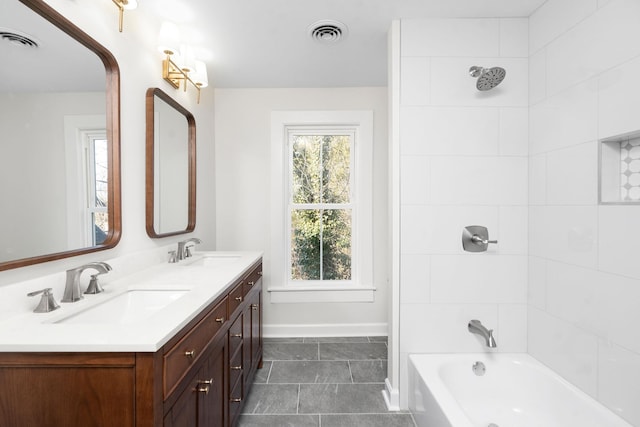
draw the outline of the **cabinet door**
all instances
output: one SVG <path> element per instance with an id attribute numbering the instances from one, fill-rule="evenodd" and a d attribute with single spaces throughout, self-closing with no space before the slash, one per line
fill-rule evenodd
<path id="1" fill-rule="evenodd" d="M 247 366 L 252 369 L 256 368 L 257 363 L 261 368 L 262 360 L 262 310 L 261 301 L 262 291 L 261 286 L 252 296 L 250 300 L 251 318 L 251 365 Z"/>
<path id="2" fill-rule="evenodd" d="M 200 388 L 198 405 L 202 423 L 197 426 L 214 427 L 221 427 L 225 425 L 225 409 L 226 411 L 225 385 L 228 380 L 225 374 L 225 364 L 226 340 L 221 340 L 220 344 L 214 346 L 214 350 L 205 363 L 199 374 Z M 212 381 L 210 384 L 204 381 Z M 208 392 L 204 391 L 208 386 Z"/>
<path id="3" fill-rule="evenodd" d="M 200 427 L 201 425 L 198 412 L 198 404 L 199 394 L 197 391 L 198 384 L 196 380 L 192 380 L 188 388 L 184 391 L 182 393 L 165 417 L 164 422 L 164 427 Z"/>

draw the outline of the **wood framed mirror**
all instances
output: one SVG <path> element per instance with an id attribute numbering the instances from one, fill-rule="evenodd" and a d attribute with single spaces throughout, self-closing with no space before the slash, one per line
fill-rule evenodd
<path id="1" fill-rule="evenodd" d="M 146 231 L 150 237 L 157 238 L 192 232 L 195 228 L 196 218 L 196 125 L 194 116 L 166 93 L 157 88 L 149 88 L 146 94 Z"/>
<path id="2" fill-rule="evenodd" d="M 0 238 L 0 271 L 79 255 L 111 248 L 118 244 L 121 234 L 120 161 L 120 95 L 118 63 L 110 52 L 42 0 L 20 0 L 3 3 L 0 25 L 5 33 L 17 34 L 19 38 L 3 37 L 0 41 L 0 54 L 5 61 L 0 74 Z"/>

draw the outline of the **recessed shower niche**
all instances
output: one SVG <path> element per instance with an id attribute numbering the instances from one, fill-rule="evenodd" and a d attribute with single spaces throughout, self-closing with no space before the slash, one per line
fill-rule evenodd
<path id="1" fill-rule="evenodd" d="M 640 204 L 640 131 L 600 140 L 600 166 L 599 171 L 600 177 L 599 200 L 600 204 Z"/>

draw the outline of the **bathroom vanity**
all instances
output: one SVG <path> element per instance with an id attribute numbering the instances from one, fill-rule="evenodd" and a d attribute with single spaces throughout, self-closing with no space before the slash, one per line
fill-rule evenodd
<path id="1" fill-rule="evenodd" d="M 234 426 L 257 370 L 262 364 L 262 260 L 259 254 L 246 254 L 216 266 L 217 261 L 202 257 L 187 261 L 190 265 L 162 265 L 144 275 L 145 281 L 131 277 L 111 287 L 118 289 L 108 299 L 115 301 L 126 293 L 129 303 L 134 292 L 161 293 L 160 289 L 177 293 L 176 300 L 147 316 L 114 322 L 96 320 L 90 313 L 97 310 L 95 302 L 90 302 L 71 313 L 27 314 L 12 337 L 4 321 L 0 337 L 0 426 L 81 427 L 159 427 Z M 178 282 L 189 287 L 180 288 Z"/>

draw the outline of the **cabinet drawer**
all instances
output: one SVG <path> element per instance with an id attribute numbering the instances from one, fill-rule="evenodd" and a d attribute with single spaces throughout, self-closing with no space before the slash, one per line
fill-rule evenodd
<path id="1" fill-rule="evenodd" d="M 228 297 L 226 297 L 180 341 L 165 353 L 164 358 L 164 396 L 166 398 L 185 375 L 189 369 L 201 356 L 209 343 L 227 320 L 227 311 Z"/>
<path id="2" fill-rule="evenodd" d="M 241 281 L 229 294 L 229 312 L 231 317 L 236 309 L 241 305 L 244 298 L 243 289 L 243 284 Z"/>
<path id="3" fill-rule="evenodd" d="M 243 315 L 241 314 L 232 325 L 229 330 L 229 354 L 233 355 L 242 344 L 243 342 Z"/>
<path id="4" fill-rule="evenodd" d="M 259 281 L 262 277 L 262 264 L 259 264 L 244 280 L 245 287 L 244 288 L 244 294 L 246 295 Z"/>
<path id="5" fill-rule="evenodd" d="M 229 384 L 232 389 L 237 385 L 238 381 L 242 376 L 243 370 L 242 351 L 241 347 L 232 357 L 229 364 Z"/>
<path id="6" fill-rule="evenodd" d="M 243 386 L 242 381 L 239 381 L 230 393 L 229 400 L 229 411 L 230 425 L 234 426 L 240 412 L 242 408 L 243 402 Z"/>

